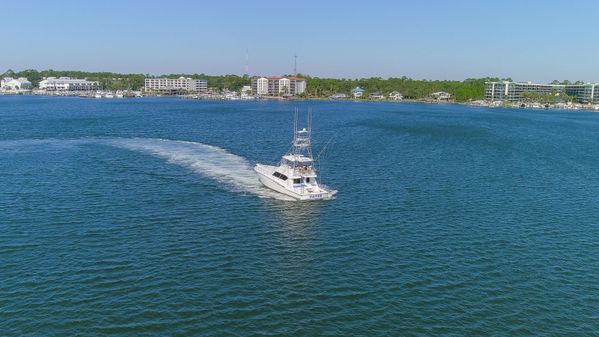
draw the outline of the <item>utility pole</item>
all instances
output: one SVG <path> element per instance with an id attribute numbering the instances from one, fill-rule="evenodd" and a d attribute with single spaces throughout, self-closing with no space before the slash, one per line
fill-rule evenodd
<path id="1" fill-rule="evenodd" d="M 294 55 L 294 76 L 297 76 L 297 55 Z"/>
<path id="2" fill-rule="evenodd" d="M 248 76 L 249 76 L 249 52 L 247 48 L 246 50 L 246 54 L 245 71 L 245 75 Z"/>

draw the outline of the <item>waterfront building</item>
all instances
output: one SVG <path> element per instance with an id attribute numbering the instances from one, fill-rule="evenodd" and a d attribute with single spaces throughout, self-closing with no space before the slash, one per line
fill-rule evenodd
<path id="1" fill-rule="evenodd" d="M 1 80 L 0 81 L 0 89 L 3 91 L 20 91 L 31 90 L 32 86 L 31 82 L 26 79 L 28 78 L 21 77 L 16 79 L 11 77 L 6 77 Z"/>
<path id="2" fill-rule="evenodd" d="M 556 95 L 563 93 L 575 98 L 580 101 L 592 103 L 599 102 L 599 83 L 573 84 L 538 84 L 530 82 L 523 82 L 502 81 L 498 82 L 485 82 L 485 99 L 493 101 L 521 101 L 524 97 L 526 93 L 545 95 L 551 94 Z"/>
<path id="3" fill-rule="evenodd" d="M 243 86 L 240 91 L 240 99 L 244 99 L 244 100 L 248 99 L 252 99 L 254 98 L 252 95 L 252 90 L 251 86 Z"/>
<path id="4" fill-rule="evenodd" d="M 251 86 L 249 86 L 245 85 L 244 87 L 243 85 L 240 91 L 241 94 L 246 94 L 246 95 L 250 93 L 251 93 L 252 89 Z"/>
<path id="5" fill-rule="evenodd" d="M 95 81 L 90 81 L 86 79 L 81 79 L 66 77 L 48 77 L 39 82 L 39 88 L 49 91 L 78 91 L 97 90 L 99 87 L 99 82 Z"/>
<path id="6" fill-rule="evenodd" d="M 381 100 L 385 99 L 385 96 L 381 93 L 377 91 L 378 92 L 374 92 L 369 95 L 369 99 L 374 100 Z"/>
<path id="7" fill-rule="evenodd" d="M 278 96 L 282 95 L 287 96 L 292 96 L 304 93 L 306 89 L 306 80 L 298 77 L 280 77 L 272 76 L 270 77 L 253 77 L 251 80 L 251 86 L 253 94 L 260 96 Z"/>
<path id="8" fill-rule="evenodd" d="M 267 77 L 267 94 L 271 96 L 277 96 L 281 94 L 282 93 L 280 89 L 281 88 L 280 83 L 281 78 L 279 77 Z"/>
<path id="9" fill-rule="evenodd" d="M 354 98 L 358 98 L 362 97 L 364 93 L 364 89 L 358 86 L 359 87 L 353 88 L 351 92 Z"/>
<path id="10" fill-rule="evenodd" d="M 174 94 L 182 92 L 189 92 L 206 93 L 208 88 L 208 84 L 206 79 L 196 79 L 181 77 L 177 78 L 146 78 L 144 82 L 144 90 L 147 91 L 159 92 L 165 94 Z"/>
<path id="11" fill-rule="evenodd" d="M 290 88 L 290 94 L 293 95 L 298 95 L 304 93 L 306 89 L 307 85 L 307 83 L 305 79 L 293 76 L 289 77 L 290 85 L 289 90 Z"/>
<path id="12" fill-rule="evenodd" d="M 330 96 L 331 99 L 347 99 L 347 95 L 344 93 L 335 93 Z"/>
<path id="13" fill-rule="evenodd" d="M 389 99 L 394 100 L 401 100 L 403 99 L 403 95 L 398 91 L 393 91 L 388 95 Z"/>
<path id="14" fill-rule="evenodd" d="M 279 82 L 279 86 L 278 91 L 280 94 L 289 95 L 291 92 L 290 86 L 291 80 L 287 78 L 282 78 L 277 82 Z"/>
<path id="15" fill-rule="evenodd" d="M 430 95 L 438 101 L 447 101 L 451 98 L 451 94 L 446 92 L 440 91 L 439 92 L 435 92 Z"/>
<path id="16" fill-rule="evenodd" d="M 254 94 L 259 96 L 268 95 L 269 90 L 268 89 L 268 84 L 269 80 L 267 78 L 263 77 L 258 77 L 260 78 L 252 78 L 251 83 L 252 91 Z"/>

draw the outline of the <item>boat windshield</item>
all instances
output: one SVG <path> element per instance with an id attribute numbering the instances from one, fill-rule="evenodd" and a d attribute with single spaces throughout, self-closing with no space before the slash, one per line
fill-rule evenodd
<path id="1" fill-rule="evenodd" d="M 288 165 L 293 166 L 312 166 L 313 162 L 313 160 L 314 159 L 304 156 L 287 155 L 283 157 L 284 162 Z"/>

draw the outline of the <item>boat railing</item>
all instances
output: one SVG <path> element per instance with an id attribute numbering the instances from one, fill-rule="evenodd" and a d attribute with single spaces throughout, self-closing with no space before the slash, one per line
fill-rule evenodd
<path id="1" fill-rule="evenodd" d="M 294 174 L 306 175 L 307 174 L 313 174 L 315 173 L 313 169 L 309 167 L 295 167 L 294 170 Z"/>
<path id="2" fill-rule="evenodd" d="M 320 188 L 328 191 L 331 192 L 335 191 L 335 192 L 337 191 L 328 186 L 324 184 L 319 183 L 318 185 Z"/>

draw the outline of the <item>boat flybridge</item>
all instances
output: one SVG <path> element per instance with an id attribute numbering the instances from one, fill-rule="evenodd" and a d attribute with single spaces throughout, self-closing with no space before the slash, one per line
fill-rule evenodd
<path id="1" fill-rule="evenodd" d="M 282 158 L 278 166 L 256 164 L 254 170 L 258 173 L 259 179 L 265 186 L 278 192 L 289 196 L 297 200 L 325 200 L 332 199 L 337 192 L 317 182 L 317 175 L 314 166 L 314 161 L 311 150 L 311 112 L 308 113 L 308 128 L 298 129 L 298 113 L 296 109 L 294 117 L 294 136 L 291 148 Z"/>

